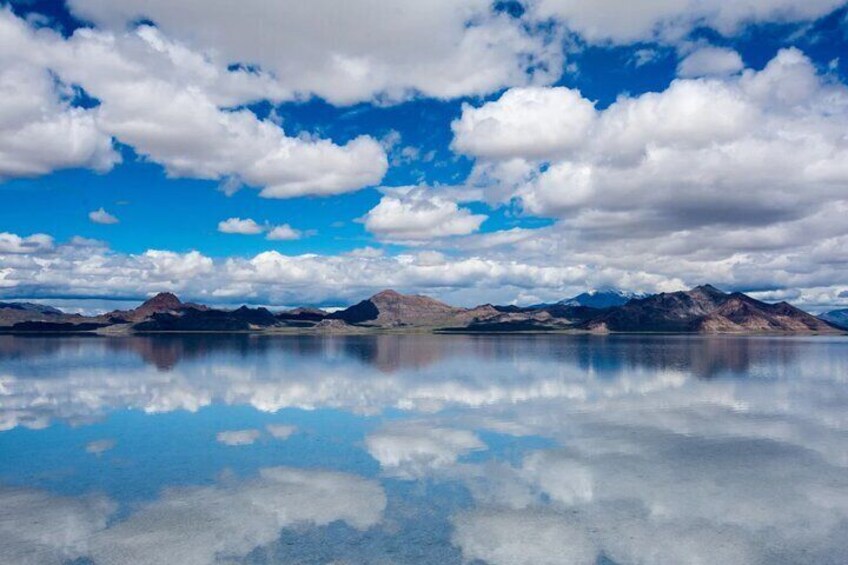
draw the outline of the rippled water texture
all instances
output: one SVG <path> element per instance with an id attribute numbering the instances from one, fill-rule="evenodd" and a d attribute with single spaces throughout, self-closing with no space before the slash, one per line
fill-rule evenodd
<path id="1" fill-rule="evenodd" d="M 377 336 L 355 337 L 172 336 L 121 338 L 0 337 L 0 560 L 4 563 L 348 563 L 647 564 L 848 563 L 848 342 L 844 338 L 570 337 Z"/>

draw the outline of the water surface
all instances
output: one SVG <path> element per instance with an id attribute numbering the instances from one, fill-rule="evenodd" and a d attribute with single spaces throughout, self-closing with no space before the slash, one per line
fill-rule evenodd
<path id="1" fill-rule="evenodd" d="M 0 563 L 100 563 L 311 563 L 680 564 L 848 563 L 848 342 L 843 338 L 763 338 L 591 336 L 433 336 L 281 337 L 241 336 L 81 337 L 0 337 Z"/>

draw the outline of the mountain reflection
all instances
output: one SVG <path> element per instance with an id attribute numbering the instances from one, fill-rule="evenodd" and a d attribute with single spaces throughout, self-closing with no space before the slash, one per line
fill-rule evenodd
<path id="1" fill-rule="evenodd" d="M 193 411 L 213 403 L 246 404 L 266 412 L 287 408 L 339 408 L 361 413 L 378 413 L 388 408 L 435 410 L 451 404 L 474 406 L 542 399 L 582 399 L 616 396 L 635 390 L 674 389 L 689 380 L 723 377 L 747 379 L 761 375 L 780 378 L 792 373 L 844 374 L 845 365 L 835 341 L 790 339 L 593 336 L 406 336 L 392 335 L 327 337 L 299 336 L 289 337 L 196 335 L 118 338 L 0 337 L 0 430 L 22 425 L 40 428 L 56 418 L 82 424 L 122 406 L 154 413 L 183 409 Z"/>
<path id="2" fill-rule="evenodd" d="M 624 564 L 707 563 L 735 564 L 848 563 L 848 343 L 844 339 L 744 338 L 645 336 L 422 336 L 268 337 L 244 336 L 160 336 L 125 338 L 0 338 L 0 556 L 17 563 L 363 563 Z"/>
<path id="3" fill-rule="evenodd" d="M 413 368 L 422 368 L 454 356 L 469 356 L 491 359 L 527 356 L 551 359 L 567 359 L 585 370 L 619 370 L 630 367 L 683 370 L 707 379 L 724 373 L 745 373 L 752 363 L 764 360 L 790 361 L 795 347 L 790 340 L 722 337 L 697 338 L 669 337 L 662 340 L 640 337 L 576 336 L 563 337 L 542 336 L 499 338 L 480 336 L 412 336 L 396 335 L 315 337 L 311 336 L 272 337 L 243 335 L 235 336 L 199 336 L 155 336 L 121 340 L 105 340 L 106 347 L 116 350 L 128 349 L 137 353 L 147 362 L 162 370 L 170 370 L 184 359 L 195 359 L 218 353 L 236 354 L 245 357 L 280 352 L 303 357 L 333 355 L 359 360 L 387 373 Z M 677 341 L 670 348 L 668 340 Z"/>
<path id="4" fill-rule="evenodd" d="M 674 369 L 688 372 L 699 377 L 709 378 L 727 373 L 744 374 L 752 364 L 767 361 L 789 363 L 799 348 L 799 341 L 791 338 L 775 339 L 711 336 L 707 337 L 668 336 L 664 337 L 620 336 L 511 336 L 507 338 L 487 336 L 389 335 L 359 336 L 282 336 L 191 334 L 185 335 L 161 335 L 114 338 L 86 337 L 38 337 L 0 336 L 0 363 L 57 355 L 73 350 L 83 350 L 102 358 L 107 352 L 136 354 L 143 361 L 162 371 L 170 371 L 183 362 L 219 355 L 236 356 L 244 359 L 272 354 L 300 357 L 342 357 L 363 362 L 382 372 L 389 373 L 405 369 L 420 368 L 457 356 L 496 359 L 524 357 L 566 361 L 586 370 L 613 371 L 631 368 Z"/>

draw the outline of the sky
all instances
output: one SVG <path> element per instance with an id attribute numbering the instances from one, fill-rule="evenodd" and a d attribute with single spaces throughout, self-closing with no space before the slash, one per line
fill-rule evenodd
<path id="1" fill-rule="evenodd" d="M 35 299 L 70 306 L 139 300 L 162 290 L 204 303 L 341 306 L 385 288 L 427 294 L 459 305 L 551 302 L 589 289 L 618 288 L 639 292 L 674 291 L 705 283 L 771 300 L 787 300 L 816 312 L 848 306 L 848 9 L 839 0 L 663 0 L 379 1 L 148 0 L 18 0 L 0 5 L 0 300 Z"/>

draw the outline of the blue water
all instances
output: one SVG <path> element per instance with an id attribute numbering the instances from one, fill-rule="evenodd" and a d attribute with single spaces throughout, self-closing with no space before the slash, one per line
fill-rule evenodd
<path id="1" fill-rule="evenodd" d="M 0 563 L 177 563 L 342 563 L 647 564 L 848 563 L 848 339 L 643 336 L 386 336 L 343 337 L 183 336 L 105 338 L 0 336 Z"/>

